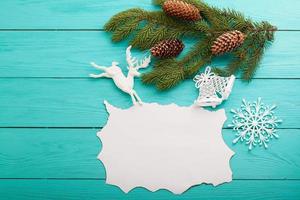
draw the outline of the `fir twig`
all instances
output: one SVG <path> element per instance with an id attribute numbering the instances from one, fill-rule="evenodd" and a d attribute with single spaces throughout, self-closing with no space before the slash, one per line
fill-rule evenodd
<path id="1" fill-rule="evenodd" d="M 185 37 L 192 37 L 196 39 L 196 43 L 192 49 L 181 59 L 157 59 L 153 70 L 142 77 L 143 82 L 147 84 L 153 84 L 161 90 L 170 88 L 176 85 L 181 81 L 197 73 L 200 68 L 210 63 L 213 57 L 211 50 L 211 46 L 214 40 L 226 32 L 237 30 L 247 36 L 242 46 L 230 53 L 232 55 L 232 59 L 224 69 L 215 68 L 214 71 L 228 76 L 236 73 L 241 69 L 243 79 L 249 80 L 253 77 L 266 48 L 274 39 L 274 33 L 277 28 L 264 21 L 260 23 L 254 22 L 250 19 L 246 18 L 242 13 L 229 9 L 222 9 L 211 6 L 199 0 L 182 0 L 197 7 L 201 14 L 203 20 L 194 22 L 179 20 L 171 17 L 160 11 L 147 11 L 136 8 L 121 12 L 111 18 L 105 26 L 105 30 L 112 33 L 112 40 L 116 42 L 123 40 L 132 35 L 130 44 L 137 48 L 144 50 L 149 49 L 161 40 L 170 39 L 181 39 Z M 166 0 L 153 0 L 153 4 L 162 6 Z"/>
<path id="2" fill-rule="evenodd" d="M 177 66 L 175 61 L 174 63 L 173 61 L 172 65 L 162 67 L 158 67 L 154 68 L 151 72 L 143 75 L 142 77 L 142 81 L 147 84 L 154 84 L 158 89 L 163 90 L 168 89 L 175 86 L 176 85 L 181 81 L 184 80 L 184 74 L 183 69 L 181 66 Z"/>
<path id="3" fill-rule="evenodd" d="M 255 35 L 254 39 L 254 43 L 251 45 L 250 46 L 248 54 L 245 59 L 245 63 L 244 67 L 242 67 L 243 72 L 242 77 L 245 80 L 251 80 L 255 73 L 257 69 L 259 63 L 262 58 L 266 46 L 266 42 L 264 39 L 263 35 Z"/>

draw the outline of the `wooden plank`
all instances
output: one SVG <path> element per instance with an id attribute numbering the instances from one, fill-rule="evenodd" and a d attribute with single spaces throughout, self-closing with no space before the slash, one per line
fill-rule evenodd
<path id="1" fill-rule="evenodd" d="M 69 178 L 76 179 L 80 178 L 101 179 L 105 179 L 105 170 L 101 162 L 96 159 L 101 148 L 101 143 L 96 136 L 97 129 L 0 129 L 0 178 Z M 231 165 L 234 179 L 300 179 L 300 154 L 296 153 L 300 143 L 300 130 L 287 129 L 279 130 L 280 139 L 269 142 L 269 149 L 257 148 L 250 152 L 245 144 L 239 144 L 233 145 L 234 131 L 226 129 L 222 131 L 224 139 L 228 146 L 236 153 L 231 161 Z"/>
<path id="2" fill-rule="evenodd" d="M 37 0 L 33 1 L 13 0 L 8 1 L 0 1 L 0 16 L 1 20 L 0 27 L 2 29 L 14 29 L 21 28 L 25 29 L 44 28 L 50 28 L 54 29 L 61 28 L 81 28 L 101 28 L 111 16 L 119 12 L 131 8 L 138 7 L 150 10 L 158 9 L 151 5 L 151 0 L 133 0 L 129 1 L 117 0 L 113 1 L 107 0 L 91 0 L 87 1 L 81 0 L 73 0 L 71 4 L 69 0 L 51 1 L 47 1 Z M 263 20 L 267 20 L 283 29 L 299 29 L 300 17 L 299 9 L 300 5 L 299 1 L 295 0 L 287 0 L 283 2 L 279 0 L 273 0 L 271 4 L 269 0 L 251 0 L 235 1 L 225 0 L 221 1 L 215 0 L 206 0 L 207 3 L 220 7 L 236 9 L 244 13 L 254 19 L 259 21 Z"/>
<path id="3" fill-rule="evenodd" d="M 216 200 L 223 199 L 240 200 L 244 199 L 251 200 L 263 199 L 268 200 L 284 200 L 299 199 L 300 195 L 300 181 L 271 181 L 236 181 L 216 187 L 205 185 L 194 187 L 189 190 L 182 195 L 174 195 L 167 191 L 163 190 L 153 193 L 141 188 L 135 189 L 127 194 L 124 193 L 115 186 L 107 185 L 102 180 L 18 180 L 0 180 L 0 196 L 5 199 L 24 200 L 36 200 L 45 199 L 58 200 L 65 199 L 74 200 L 103 199 L 126 200 L 134 200 L 138 199 L 149 200 L 160 200 L 165 199 L 172 200 L 187 199 L 192 200 L 205 199 L 209 200 L 213 199 Z"/>
<path id="4" fill-rule="evenodd" d="M 89 63 L 95 61 L 103 65 L 110 66 L 113 60 L 119 61 L 121 66 L 125 68 L 126 64 L 125 57 L 125 50 L 128 43 L 124 42 L 117 44 L 112 44 L 110 40 L 110 35 L 103 32 L 84 32 L 0 32 L 0 38 L 2 38 L 0 45 L 1 52 L 0 57 L 0 77 L 87 77 L 93 70 Z M 300 37 L 300 32 L 278 32 L 276 35 L 276 42 L 268 49 L 255 77 L 258 78 L 300 78 L 300 58 L 297 52 L 300 45 L 300 41 L 294 39 Z M 224 57 L 213 61 L 213 66 L 222 66 L 226 64 L 228 60 Z M 192 44 L 191 40 L 187 42 L 186 52 Z M 142 56 L 142 53 L 135 52 L 137 56 Z"/>
<path id="5" fill-rule="evenodd" d="M 0 79 L 0 127 L 14 126 L 27 127 L 99 127 L 105 125 L 107 118 L 107 114 L 103 104 L 103 100 L 107 100 L 114 105 L 121 108 L 130 107 L 132 104 L 129 95 L 123 93 L 116 89 L 111 79 L 63 79 L 17 78 L 15 79 Z M 239 80 L 237 80 L 230 98 L 220 108 L 225 108 L 228 115 L 228 120 L 227 125 L 231 120 L 230 109 L 240 107 L 243 96 L 250 101 L 256 100 L 260 96 L 266 104 L 278 104 L 276 115 L 285 121 L 280 128 L 299 128 L 300 110 L 299 98 L 300 80 L 282 80 L 258 79 L 252 81 L 250 85 Z M 135 87 L 142 99 L 146 102 L 157 102 L 161 104 L 175 103 L 179 105 L 191 105 L 197 97 L 198 93 L 192 80 L 186 81 L 172 90 L 161 92 L 150 86 L 146 86 L 137 80 Z"/>
<path id="6" fill-rule="evenodd" d="M 97 129 L 91 129 L 87 130 L 83 129 L 0 129 L 0 179 L 3 178 L 105 178 L 105 172 L 101 162 L 97 160 L 97 156 L 101 148 L 101 144 L 96 135 Z"/>

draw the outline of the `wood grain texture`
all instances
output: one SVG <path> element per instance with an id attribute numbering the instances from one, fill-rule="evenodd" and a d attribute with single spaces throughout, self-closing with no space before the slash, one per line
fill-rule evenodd
<path id="1" fill-rule="evenodd" d="M 107 100 L 112 104 L 121 108 L 126 108 L 132 105 L 129 95 L 123 93 L 116 89 L 111 79 L 53 79 L 27 78 L 23 79 L 18 78 L 14 79 L 0 79 L 0 126 L 41 127 L 101 127 L 107 122 L 107 114 L 102 101 Z M 242 98 L 253 101 L 261 96 L 266 104 L 277 104 L 276 114 L 284 121 L 280 128 L 299 128 L 300 110 L 300 103 L 298 93 L 300 86 L 300 80 L 262 80 L 258 79 L 252 81 L 250 85 L 239 80 L 237 80 L 230 97 L 220 108 L 225 108 L 227 112 L 228 118 L 227 125 L 231 120 L 230 109 L 240 107 Z M 171 90 L 163 92 L 157 91 L 154 87 L 146 86 L 137 80 L 135 88 L 141 97 L 146 102 L 157 102 L 161 104 L 166 104 L 175 103 L 182 106 L 186 106 L 191 105 L 198 96 L 198 92 L 192 80 L 188 80 Z"/>
<path id="2" fill-rule="evenodd" d="M 276 42 L 268 49 L 254 80 L 249 84 L 237 81 L 231 97 L 220 107 L 228 110 L 239 107 L 243 97 L 253 101 L 260 95 L 267 104 L 275 103 L 279 106 L 275 113 L 284 121 L 279 130 L 280 139 L 271 141 L 269 150 L 255 149 L 249 152 L 244 144 L 232 145 L 233 131 L 225 128 L 223 134 L 226 142 L 236 153 L 231 162 L 235 181 L 215 188 L 205 185 L 194 187 L 181 196 L 176 196 L 166 191 L 151 193 L 144 189 L 136 189 L 127 195 L 122 192 L 116 187 L 105 184 L 105 168 L 96 158 L 102 144 L 96 137 L 96 130 L 107 122 L 107 114 L 102 103 L 105 98 L 118 107 L 126 108 L 131 105 L 129 97 L 116 89 L 111 80 L 93 80 L 88 78 L 88 73 L 97 72 L 88 65 L 91 60 L 108 66 L 112 60 L 118 60 L 125 69 L 124 52 L 127 42 L 116 44 L 111 43 L 109 34 L 99 31 L 110 17 L 118 12 L 129 8 L 140 7 L 149 10 L 159 9 L 151 5 L 151 0 L 133 0 L 129 1 L 119 0 L 54 0 L 50 1 L 34 0 L 1 0 L 0 5 L 0 143 L 0 199 L 27 200 L 70 199 L 74 200 L 91 199 L 141 199 L 145 200 L 180 199 L 190 200 L 195 199 L 270 199 L 275 200 L 300 199 L 300 156 L 299 152 L 300 130 L 300 82 L 299 31 L 276 32 Z M 300 0 L 245 0 L 241 1 L 223 0 L 205 0 L 212 5 L 236 9 L 257 20 L 267 20 L 282 29 L 300 30 Z M 172 90 L 162 93 L 137 81 L 136 88 L 145 101 L 164 104 L 175 103 L 182 106 L 191 104 L 198 94 L 190 79 Z M 227 58 L 219 58 L 214 61 L 213 65 L 225 65 Z M 3 128 L 5 127 L 29 127 L 27 128 Z M 186 41 L 188 48 L 192 41 Z M 231 115 L 227 112 L 228 117 L 230 122 Z M 142 53 L 133 52 L 138 56 Z M 16 29 L 11 31 L 3 29 Z"/>
<path id="3" fill-rule="evenodd" d="M 300 181 L 271 181 L 249 181 L 243 180 L 235 181 L 231 183 L 222 185 L 216 188 L 209 185 L 203 185 L 194 187 L 186 192 L 182 195 L 174 195 L 167 191 L 163 190 L 153 193 L 141 188 L 133 190 L 129 194 L 125 194 L 115 186 L 107 185 L 103 181 L 97 180 L 37 180 L 0 180 L 0 196 L 4 196 L 8 199 L 19 200 L 37 200 L 44 199 L 59 200 L 63 199 L 76 200 L 92 200 L 96 199 L 115 200 L 166 200 L 164 199 L 173 200 L 212 200 L 210 199 L 219 200 L 223 199 L 238 200 L 242 199 L 253 200 L 263 199 L 282 200 L 297 200 L 300 196 Z"/>
<path id="4" fill-rule="evenodd" d="M 0 32 L 0 36 L 1 40 L 0 45 L 0 77 L 87 77 L 93 70 L 89 63 L 95 61 L 102 65 L 110 66 L 113 60 L 117 60 L 124 69 L 126 67 L 125 52 L 127 42 L 112 44 L 110 34 L 102 32 L 91 32 L 84 31 L 80 32 Z M 258 78 L 300 78 L 300 58 L 298 54 L 298 49 L 300 45 L 300 40 L 295 39 L 300 37 L 300 32 L 278 32 L 276 35 L 276 41 L 266 52 L 255 77 Z M 214 60 L 213 66 L 222 66 L 226 65 L 228 61 L 224 56 Z M 187 51 L 192 44 L 192 41 L 186 41 L 187 47 L 183 54 Z M 142 57 L 143 53 L 135 51 L 135 55 Z"/>
<path id="5" fill-rule="evenodd" d="M 102 28 L 106 21 L 113 15 L 119 12 L 131 8 L 138 7 L 150 10 L 156 9 L 151 4 L 151 0 L 130 0 L 132 1 L 116 0 L 113 1 L 109 0 L 89 0 L 88 2 L 81 0 L 73 0 L 71 4 L 69 0 L 56 0 L 50 1 L 36 0 L 32 1 L 14 0 L 0 1 L 0 18 L 6 20 L 1 20 L 0 27 L 2 29 L 37 29 L 46 28 L 56 29 L 61 28 L 65 29 L 67 28 L 72 29 L 77 28 L 81 29 L 96 28 Z M 247 0 L 239 1 L 225 0 L 221 1 L 217 0 L 205 0 L 209 4 L 223 8 L 230 8 L 238 10 L 257 21 L 265 20 L 269 21 L 275 25 L 282 29 L 300 29 L 300 14 L 299 12 L 300 2 L 296 0 L 287 0 L 283 2 L 280 0 L 272 0 L 271 2 L 268 0 Z"/>
<path id="6" fill-rule="evenodd" d="M 105 170 L 101 162 L 96 158 L 101 148 L 101 143 L 96 136 L 97 129 L 0 129 L 0 178 L 36 178 L 40 179 L 53 178 L 57 179 L 59 178 L 78 179 L 82 178 L 99 179 L 105 180 Z M 300 130 L 285 129 L 278 132 L 281 137 L 277 140 L 272 140 L 269 144 L 269 149 L 259 148 L 249 151 L 245 144 L 239 144 L 233 145 L 234 131 L 226 129 L 222 131 L 224 139 L 227 144 L 236 154 L 230 161 L 234 179 L 300 179 L 300 154 L 296 152 L 300 143 Z"/>

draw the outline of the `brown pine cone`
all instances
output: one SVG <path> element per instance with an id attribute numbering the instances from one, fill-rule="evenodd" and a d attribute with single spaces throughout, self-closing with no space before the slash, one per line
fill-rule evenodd
<path id="1" fill-rule="evenodd" d="M 223 34 L 218 37 L 213 43 L 212 48 L 211 46 L 211 51 L 213 55 L 219 55 L 224 53 L 229 52 L 240 46 L 244 41 L 245 37 L 245 35 L 241 32 L 237 30 L 233 30 L 235 31 L 230 31 Z"/>
<path id="2" fill-rule="evenodd" d="M 167 39 L 169 40 L 164 40 L 158 43 L 151 48 L 151 53 L 154 57 L 165 58 L 175 57 L 181 53 L 184 47 L 184 46 L 183 42 L 178 39 Z"/>
<path id="3" fill-rule="evenodd" d="M 170 16 L 175 17 L 182 19 L 191 21 L 195 21 L 201 19 L 200 10 L 199 12 L 198 8 L 193 5 L 180 0 L 166 0 L 163 5 L 163 9 L 166 14 Z"/>

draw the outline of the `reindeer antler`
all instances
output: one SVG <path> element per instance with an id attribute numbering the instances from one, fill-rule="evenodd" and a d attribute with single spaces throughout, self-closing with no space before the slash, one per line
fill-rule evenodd
<path id="1" fill-rule="evenodd" d="M 143 59 L 142 61 L 138 62 L 137 58 L 136 57 L 132 57 L 131 52 L 131 50 L 132 46 L 129 46 L 126 50 L 126 58 L 128 65 L 137 68 L 135 69 L 139 69 L 148 67 L 151 61 L 151 55 Z"/>
<path id="2" fill-rule="evenodd" d="M 132 57 L 131 52 L 131 50 L 132 46 L 129 46 L 126 50 L 126 60 L 129 66 L 130 66 L 134 67 L 137 63 L 138 62 L 136 58 L 134 57 Z"/>
<path id="3" fill-rule="evenodd" d="M 137 67 L 137 69 L 146 68 L 148 67 L 151 61 L 151 55 L 149 55 L 149 56 L 145 58 L 141 61 Z"/>

